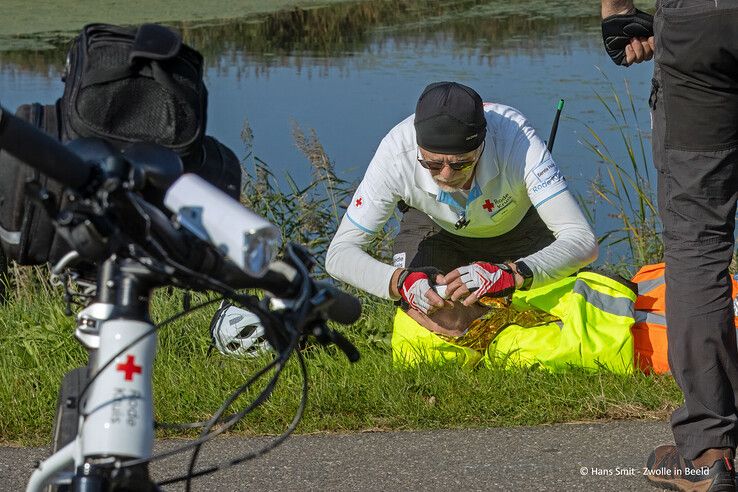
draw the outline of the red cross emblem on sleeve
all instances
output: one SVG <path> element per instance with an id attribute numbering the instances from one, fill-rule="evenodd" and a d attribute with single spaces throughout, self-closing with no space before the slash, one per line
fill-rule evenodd
<path id="1" fill-rule="evenodd" d="M 121 363 L 116 365 L 116 371 L 124 372 L 124 377 L 126 381 L 132 381 L 134 374 L 142 374 L 142 367 L 135 364 L 135 359 L 133 355 L 127 355 L 127 359 L 125 363 Z"/>
<path id="2" fill-rule="evenodd" d="M 488 199 L 487 199 L 482 206 L 487 212 L 491 213 L 494 208 L 494 204 Z"/>
<path id="3" fill-rule="evenodd" d="M 362 206 L 363 202 L 362 197 L 360 197 L 355 201 L 355 205 L 357 208 Z"/>

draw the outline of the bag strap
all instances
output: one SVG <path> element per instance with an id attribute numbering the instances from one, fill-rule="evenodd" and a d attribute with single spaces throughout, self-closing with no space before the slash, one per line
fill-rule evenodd
<path id="1" fill-rule="evenodd" d="M 90 70 L 85 74 L 82 89 L 93 85 L 127 79 L 137 75 L 149 76 L 169 91 L 184 99 L 197 97 L 196 91 L 176 83 L 170 74 L 164 70 L 159 62 L 171 60 L 179 55 L 183 47 L 181 36 L 177 32 L 156 24 L 143 24 L 137 30 L 128 59 L 128 64 L 118 67 Z M 89 37 L 88 46 L 96 35 L 103 38 L 108 36 L 102 34 L 93 34 Z"/>
<path id="2" fill-rule="evenodd" d="M 49 134 L 54 137 L 59 141 L 62 141 L 63 137 L 61 130 L 61 122 L 60 100 L 58 100 L 54 103 L 55 111 L 44 111 L 44 116 L 43 129 Z"/>
<path id="3" fill-rule="evenodd" d="M 182 39 L 178 33 L 167 28 L 156 24 L 143 24 L 138 29 L 134 40 L 132 49 L 129 55 L 129 65 L 133 65 L 137 58 L 143 58 L 149 60 L 168 60 L 177 56 L 180 51 L 182 44 Z"/>
<path id="4" fill-rule="evenodd" d="M 33 240 L 29 236 L 36 216 L 38 212 L 36 204 L 26 195 L 25 189 L 23 190 L 24 195 L 25 211 L 21 225 L 20 232 L 18 254 L 17 260 L 19 264 L 28 264 L 29 241 Z M 48 119 L 44 106 L 39 103 L 31 103 L 28 122 L 36 128 L 45 130 L 44 125 Z M 33 168 L 33 176 L 32 181 L 39 181 L 41 174 L 37 169 Z"/>

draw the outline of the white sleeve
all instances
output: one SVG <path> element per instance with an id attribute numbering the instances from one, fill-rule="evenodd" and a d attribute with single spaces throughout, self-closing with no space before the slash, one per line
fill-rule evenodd
<path id="1" fill-rule="evenodd" d="M 403 181 L 398 168 L 392 140 L 387 136 L 380 144 L 344 215 L 326 254 L 326 271 L 332 276 L 376 296 L 390 299 L 389 283 L 396 268 L 375 259 L 364 251 L 378 230 L 382 229 L 392 214 L 400 197 Z"/>
<path id="2" fill-rule="evenodd" d="M 598 244 L 594 233 L 576 201 L 570 192 L 565 188 L 536 207 L 538 214 L 556 238 L 552 244 L 533 254 L 521 259 L 529 266 L 534 275 L 533 286 L 540 286 L 567 276 L 594 261 L 598 255 Z"/>
<path id="3" fill-rule="evenodd" d="M 369 293 L 390 300 L 389 285 L 396 267 L 377 261 L 363 250 L 375 235 L 365 232 L 344 215 L 336 233 L 328 248 L 325 267 L 328 274 L 335 278 L 348 283 Z"/>
<path id="4" fill-rule="evenodd" d="M 525 184 L 527 193 L 533 206 L 537 208 L 543 203 L 567 189 L 566 180 L 556 164 L 542 139 L 538 136 L 535 130 L 525 118 L 520 115 L 515 119 L 510 119 L 512 123 L 507 130 L 510 134 L 508 140 L 510 147 L 507 151 L 506 159 L 514 169 L 513 174 L 517 178 L 522 178 Z"/>
<path id="5" fill-rule="evenodd" d="M 382 229 L 392 214 L 400 197 L 400 192 L 402 184 L 402 178 L 398 170 L 396 159 L 391 150 L 392 145 L 389 139 L 385 138 L 380 144 L 372 160 L 347 209 L 343 220 L 349 219 L 356 227 L 369 234 L 373 234 Z"/>

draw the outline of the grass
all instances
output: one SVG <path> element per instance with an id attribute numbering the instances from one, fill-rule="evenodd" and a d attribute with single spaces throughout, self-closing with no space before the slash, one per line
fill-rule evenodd
<path id="1" fill-rule="evenodd" d="M 234 0 L 180 1 L 175 4 L 166 0 L 127 0 L 124 8 L 117 2 L 110 0 L 98 2 L 93 8 L 88 2 L 80 2 L 76 0 L 45 0 L 34 2 L 33 6 L 21 0 L 5 0 L 4 5 L 9 13 L 0 19 L 0 36 L 14 36 L 44 33 L 65 33 L 79 29 L 88 22 L 99 22 L 102 18 L 106 22 L 118 24 L 133 24 L 147 22 L 185 21 L 195 21 L 238 18 L 293 8 L 299 6 L 308 8 L 345 2 L 350 0 Z"/>
<path id="2" fill-rule="evenodd" d="M 555 374 L 536 369 L 515 369 L 499 366 L 471 371 L 450 366 L 438 367 L 423 365 L 412 369 L 392 366 L 387 338 L 393 309 L 384 302 L 369 303 L 368 314 L 359 324 L 342 330 L 360 349 L 363 358 L 352 366 L 336 349 L 311 346 L 305 352 L 309 374 L 310 394 L 306 411 L 298 433 L 380 430 L 398 430 L 533 425 L 606 419 L 664 419 L 680 401 L 680 394 L 671 378 L 636 374 L 624 376 L 573 369 Z M 64 316 L 58 293 L 44 285 L 35 273 L 25 275 L 23 282 L 37 283 L 33 290 L 28 284 L 11 289 L 11 302 L 0 308 L 0 351 L 3 355 L 0 372 L 0 444 L 43 445 L 49 442 L 58 382 L 65 371 L 85 363 L 83 351 L 72 337 L 73 321 Z M 267 362 L 267 357 L 252 359 L 232 359 L 216 352 L 209 355 L 208 322 L 213 309 L 201 311 L 162 329 L 154 376 L 156 419 L 161 422 L 188 422 L 208 419 L 230 393 Z M 243 435 L 278 434 L 288 425 L 296 408 L 301 384 L 299 368 L 293 359 L 288 365 L 272 398 L 238 426 L 236 432 Z M 153 302 L 154 319 L 160 320 L 180 310 L 181 293 L 167 294 L 162 290 Z M 249 391 L 235 406 L 240 410 L 255 393 Z M 193 303 L 203 300 L 205 295 L 196 294 Z"/>

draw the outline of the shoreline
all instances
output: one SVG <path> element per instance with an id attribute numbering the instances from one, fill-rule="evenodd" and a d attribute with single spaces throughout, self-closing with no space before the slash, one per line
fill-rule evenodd
<path id="1" fill-rule="evenodd" d="M 298 7 L 308 9 L 324 7 L 344 3 L 355 3 L 361 0 L 207 0 L 203 2 L 184 0 L 174 4 L 167 0 L 132 0 L 125 2 L 125 9 L 119 0 L 101 0 L 95 8 L 90 8 L 89 4 L 72 0 L 44 0 L 30 3 L 22 0 L 5 0 L 5 9 L 13 14 L 0 17 L 0 51 L 53 48 L 53 41 L 69 37 L 87 24 L 93 22 L 128 25 L 150 22 L 167 24 L 182 23 L 214 22 L 255 17 Z"/>

